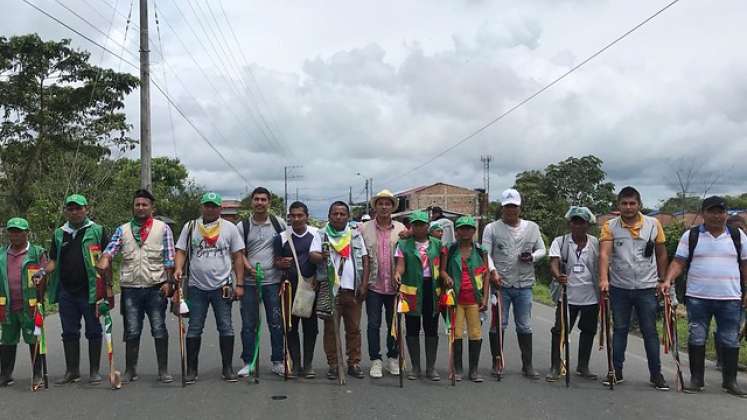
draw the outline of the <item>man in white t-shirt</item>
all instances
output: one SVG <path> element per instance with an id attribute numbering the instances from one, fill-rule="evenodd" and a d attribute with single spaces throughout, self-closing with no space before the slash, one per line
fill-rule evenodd
<path id="1" fill-rule="evenodd" d="M 361 339 L 360 324 L 362 305 L 365 295 L 366 280 L 368 276 L 368 255 L 362 235 L 356 230 L 349 227 L 350 210 L 346 203 L 338 201 L 329 206 L 329 221 L 326 227 L 317 231 L 321 239 L 323 253 L 310 252 L 310 261 L 318 265 L 317 280 L 321 282 L 328 282 L 329 276 L 334 275 L 335 279 L 331 282 L 337 290 L 335 294 L 335 307 L 334 316 L 343 321 L 345 328 L 345 344 L 347 357 L 348 375 L 361 379 L 365 376 L 360 366 L 361 356 Z M 327 378 L 331 380 L 338 378 L 338 364 L 344 362 L 338 359 L 336 337 L 342 331 L 335 331 L 333 319 L 324 319 L 324 347 L 329 367 Z"/>
<path id="2" fill-rule="evenodd" d="M 565 217 L 568 221 L 570 233 L 554 238 L 549 251 L 550 263 L 550 270 L 554 280 L 551 284 L 552 297 L 557 306 L 555 324 L 551 330 L 552 335 L 551 350 L 551 371 L 546 377 L 547 382 L 554 382 L 561 378 L 561 331 L 560 318 L 562 306 L 559 301 L 562 285 L 566 285 L 568 304 L 568 316 L 566 328 L 569 334 L 580 314 L 579 325 L 580 333 L 578 353 L 577 375 L 589 379 L 596 379 L 597 375 L 592 374 L 588 367 L 597 327 L 599 306 L 598 269 L 599 240 L 588 234 L 590 224 L 595 222 L 595 217 L 587 207 L 570 207 Z"/>
<path id="3" fill-rule="evenodd" d="M 722 355 L 722 388 L 728 393 L 741 397 L 747 397 L 747 393 L 739 387 L 736 379 L 740 346 L 739 333 L 742 312 L 747 306 L 747 296 L 744 292 L 747 286 L 747 236 L 739 229 L 728 228 L 726 224 L 727 215 L 725 202 L 722 197 L 712 196 L 703 201 L 701 211 L 705 223 L 683 233 L 674 258 L 668 268 L 662 287 L 665 293 L 681 274 L 687 272 L 686 295 L 689 328 L 688 335 L 688 350 L 691 376 L 688 390 L 694 392 L 702 391 L 705 385 L 704 381 L 705 345 L 711 320 L 715 318 L 717 329 L 717 339 Z"/>
<path id="4" fill-rule="evenodd" d="M 243 259 L 244 243 L 235 225 L 220 218 L 222 199 L 218 193 L 210 192 L 204 194 L 201 200 L 201 217 L 185 224 L 176 245 L 175 269 L 174 276 L 180 282 L 184 276 L 187 282 L 185 290 L 190 313 L 186 339 L 187 363 L 186 383 L 191 384 L 196 383 L 199 351 L 201 346 L 201 338 L 209 306 L 213 306 L 219 337 L 219 344 L 223 366 L 222 371 L 223 379 L 229 382 L 237 382 L 237 377 L 232 368 L 232 361 L 234 345 L 234 334 L 231 317 L 232 303 L 234 299 L 240 299 L 244 294 Z M 230 281 L 235 278 L 235 285 Z"/>

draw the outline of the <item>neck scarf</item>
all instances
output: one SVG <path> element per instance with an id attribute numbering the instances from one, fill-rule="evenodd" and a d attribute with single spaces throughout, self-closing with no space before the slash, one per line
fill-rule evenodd
<path id="1" fill-rule="evenodd" d="M 130 221 L 130 225 L 133 235 L 138 246 L 142 246 L 142 243 L 146 241 L 151 230 L 153 222 L 153 217 L 149 216 L 142 224 L 135 218 Z"/>
<path id="2" fill-rule="evenodd" d="M 330 244 L 341 258 L 350 258 L 351 254 L 351 249 L 352 231 L 347 227 L 341 232 L 336 231 L 331 224 L 327 224 L 325 231 L 328 237 Z"/>
<path id="3" fill-rule="evenodd" d="M 220 235 L 221 227 L 221 219 L 219 219 L 210 226 L 206 227 L 203 223 L 202 218 L 198 223 L 198 230 L 200 234 L 205 242 L 209 247 L 215 247 Z"/>

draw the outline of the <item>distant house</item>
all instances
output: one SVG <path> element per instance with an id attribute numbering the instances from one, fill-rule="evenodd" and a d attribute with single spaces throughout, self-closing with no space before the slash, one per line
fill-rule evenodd
<path id="1" fill-rule="evenodd" d="M 457 214 L 477 216 L 481 215 L 481 196 L 486 196 L 482 190 L 476 190 L 457 186 L 439 182 L 431 185 L 417 187 L 395 194 L 400 200 L 399 206 L 396 212 L 398 213 L 410 211 L 418 209 L 426 209 L 436 206 L 441 207 L 444 211 L 448 211 Z"/>
<path id="2" fill-rule="evenodd" d="M 239 211 L 241 207 L 241 202 L 238 200 L 229 199 L 225 199 L 222 203 L 221 208 L 222 208 L 221 217 L 234 223 L 238 223 L 240 217 L 239 215 Z"/>

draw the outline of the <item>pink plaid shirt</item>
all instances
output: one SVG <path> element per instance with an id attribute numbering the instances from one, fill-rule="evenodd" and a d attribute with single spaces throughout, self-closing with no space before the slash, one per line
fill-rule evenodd
<path id="1" fill-rule="evenodd" d="M 394 295 L 396 292 L 391 282 L 392 271 L 393 251 L 390 242 L 391 232 L 394 227 L 393 223 L 386 227 L 381 227 L 376 222 L 377 244 L 378 266 L 378 271 L 377 282 L 369 288 L 377 293 L 387 295 Z"/>

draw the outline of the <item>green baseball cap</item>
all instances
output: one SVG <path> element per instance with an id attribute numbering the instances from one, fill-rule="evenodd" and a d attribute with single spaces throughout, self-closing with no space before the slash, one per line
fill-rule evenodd
<path id="1" fill-rule="evenodd" d="M 461 216 L 456 220 L 455 224 L 455 228 L 458 228 L 466 226 L 466 227 L 477 228 L 477 224 L 473 216 Z"/>
<path id="2" fill-rule="evenodd" d="M 411 213 L 409 217 L 411 223 L 419 222 L 427 224 L 429 223 L 429 219 L 428 215 L 425 211 L 421 210 L 416 210 Z"/>
<path id="3" fill-rule="evenodd" d="M 440 221 L 434 221 L 430 223 L 429 228 L 429 232 L 432 232 L 436 230 L 443 230 L 443 228 L 439 222 Z"/>
<path id="4" fill-rule="evenodd" d="M 215 205 L 217 206 L 221 206 L 222 204 L 222 198 L 220 194 L 213 192 L 208 192 L 204 194 L 203 195 L 201 199 L 201 204 L 206 204 L 210 203 Z"/>
<path id="5" fill-rule="evenodd" d="M 17 217 L 9 219 L 6 225 L 6 229 L 17 229 L 26 231 L 29 230 L 29 224 L 27 220 L 23 218 Z"/>
<path id="6" fill-rule="evenodd" d="M 64 202 L 65 206 L 69 205 L 70 204 L 76 204 L 80 206 L 87 206 L 88 204 L 87 200 L 83 195 L 77 194 L 72 194 L 66 198 Z"/>

